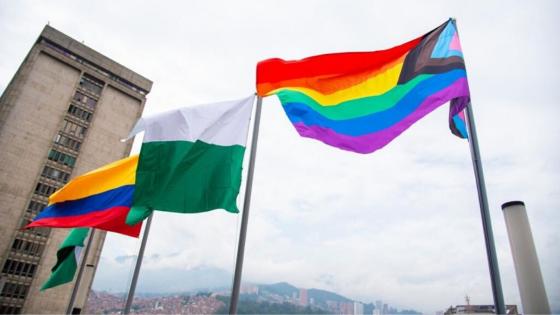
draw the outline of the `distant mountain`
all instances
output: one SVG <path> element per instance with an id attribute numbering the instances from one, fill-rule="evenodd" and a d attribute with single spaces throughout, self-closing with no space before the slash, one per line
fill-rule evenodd
<path id="1" fill-rule="evenodd" d="M 160 270 L 145 269 L 141 271 L 140 278 L 137 289 L 137 294 L 147 296 L 161 296 L 184 292 L 201 291 L 208 291 L 220 287 L 227 287 L 231 286 L 231 273 L 225 270 L 209 266 L 200 266 L 190 269 L 168 268 Z M 130 271 L 119 270 L 115 270 L 110 272 L 106 272 L 96 277 L 94 284 L 94 289 L 98 291 L 125 292 L 128 288 L 127 283 L 118 282 L 113 280 L 119 278 L 119 272 L 124 273 Z"/>
<path id="2" fill-rule="evenodd" d="M 272 284 L 266 285 L 259 285 L 259 291 L 266 292 L 279 295 L 288 298 L 290 298 L 294 296 L 299 297 L 300 289 L 288 283 L 284 282 Z M 317 289 L 307 289 L 307 294 L 309 299 L 313 299 L 317 304 L 324 304 L 328 301 L 341 302 L 352 302 L 352 300 L 336 293 L 325 290 Z"/>
<path id="3" fill-rule="evenodd" d="M 258 286 L 260 291 L 266 291 L 270 293 L 277 294 L 281 296 L 290 297 L 292 297 L 294 293 L 298 296 L 299 296 L 299 289 L 296 287 L 288 283 L 284 282 L 280 282 L 280 283 L 271 284 L 267 285 L 260 285 Z"/>
<path id="4" fill-rule="evenodd" d="M 316 303 L 326 303 L 326 301 L 345 302 L 352 302 L 352 300 L 333 292 L 328 291 L 319 289 L 308 289 L 307 293 L 309 298 L 313 298 Z"/>

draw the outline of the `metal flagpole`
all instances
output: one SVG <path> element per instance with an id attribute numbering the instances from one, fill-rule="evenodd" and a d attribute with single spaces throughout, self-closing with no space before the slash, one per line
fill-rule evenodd
<path id="1" fill-rule="evenodd" d="M 84 269 L 85 269 L 87 259 L 89 251 L 92 245 L 95 231 L 95 229 L 91 227 L 90 231 L 91 231 L 87 242 L 82 257 L 78 273 L 72 292 L 69 302 L 67 307 L 66 314 L 72 314 L 72 311 L 75 301 L 80 284 Z"/>
<path id="2" fill-rule="evenodd" d="M 129 314 L 134 297 L 135 291 L 140 270 L 149 233 L 150 230 L 153 213 L 148 217 L 146 224 L 141 243 L 133 275 L 128 293 L 126 302 L 123 314 Z"/>
<path id="3" fill-rule="evenodd" d="M 483 227 L 488 263 L 490 272 L 493 295 L 494 302 L 497 314 L 505 314 L 505 308 L 497 258 L 495 244 L 493 234 L 485 184 L 476 131 L 471 102 L 469 102 L 466 108 L 468 132 L 471 154 L 477 187 L 478 195 Z"/>
<path id="4" fill-rule="evenodd" d="M 262 97 L 257 96 L 257 104 L 252 139 L 249 161 L 249 166 L 246 185 L 242 217 L 236 262 L 232 292 L 230 302 L 229 314 L 236 314 L 241 280 L 242 270 L 247 229 L 249 212 L 251 197 L 253 177 L 255 164 L 258 137 L 260 122 L 262 103 Z"/>

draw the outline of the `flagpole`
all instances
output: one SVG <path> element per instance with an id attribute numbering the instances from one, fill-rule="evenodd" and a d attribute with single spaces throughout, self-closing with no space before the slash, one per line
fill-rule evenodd
<path id="1" fill-rule="evenodd" d="M 244 255 L 246 237 L 250 204 L 251 198 L 252 186 L 255 164 L 260 121 L 262 105 L 262 97 L 257 96 L 257 101 L 253 131 L 250 155 L 249 160 L 249 166 L 246 185 L 242 217 L 236 262 L 232 292 L 230 302 L 229 314 L 236 314 L 240 288 Z"/>
<path id="2" fill-rule="evenodd" d="M 470 147 L 478 194 L 480 208 L 488 262 L 491 279 L 491 283 L 496 314 L 505 314 L 505 308 L 498 264 L 494 239 L 493 234 L 486 190 L 482 166 L 480 155 L 476 130 L 471 102 L 469 102 L 466 107 L 468 134 Z"/>
<path id="3" fill-rule="evenodd" d="M 150 230 L 153 213 L 148 217 L 146 224 L 141 243 L 132 279 L 130 285 L 125 306 L 123 314 L 130 314 L 131 305 L 133 301 L 137 283 L 140 270 L 143 259 L 145 248 L 147 243 L 148 235 Z"/>
<path id="4" fill-rule="evenodd" d="M 91 231 L 87 242 L 82 257 L 79 270 L 77 276 L 67 308 L 66 314 L 72 314 L 72 311 L 75 301 L 80 284 L 84 269 L 85 269 L 87 259 L 89 251 L 92 245 L 95 229 L 91 227 L 90 231 Z"/>

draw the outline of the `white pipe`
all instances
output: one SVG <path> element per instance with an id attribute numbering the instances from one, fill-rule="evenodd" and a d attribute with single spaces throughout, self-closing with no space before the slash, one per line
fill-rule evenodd
<path id="1" fill-rule="evenodd" d="M 521 298 L 523 314 L 551 314 L 550 308 L 546 293 L 538 259 L 525 206 L 522 201 L 510 201 L 502 205 L 505 220 L 515 267 L 516 275 Z"/>

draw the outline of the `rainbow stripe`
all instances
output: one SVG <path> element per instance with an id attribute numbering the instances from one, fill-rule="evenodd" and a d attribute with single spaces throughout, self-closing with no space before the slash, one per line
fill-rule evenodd
<path id="1" fill-rule="evenodd" d="M 370 153 L 383 147 L 421 118 L 445 103 L 451 100 L 450 126 L 453 133 L 460 137 L 466 138 L 465 124 L 460 115 L 470 99 L 466 71 L 455 22 L 450 20 L 425 35 L 393 48 L 381 51 L 342 53 L 319 55 L 296 61 L 287 61 L 277 58 L 260 61 L 257 67 L 257 92 L 259 96 L 277 95 L 288 117 L 301 136 L 312 138 L 342 149 L 360 153 Z"/>
<path id="2" fill-rule="evenodd" d="M 78 227 L 91 227 L 136 237 L 140 235 L 141 223 L 130 226 L 126 224 L 126 218 L 132 205 L 135 186 L 136 170 L 138 162 L 138 154 L 112 163 L 90 172 L 77 177 L 49 197 L 49 205 L 40 213 L 34 219 L 26 228 L 35 227 L 57 227 L 61 228 Z"/>

